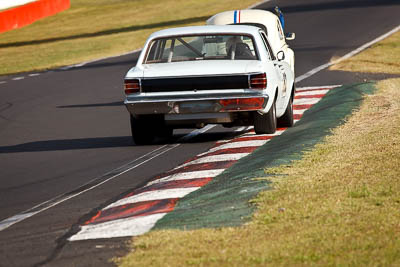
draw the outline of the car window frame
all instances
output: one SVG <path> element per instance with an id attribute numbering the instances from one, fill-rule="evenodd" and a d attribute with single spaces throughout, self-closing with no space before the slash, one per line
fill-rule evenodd
<path id="1" fill-rule="evenodd" d="M 284 40 L 284 34 L 283 29 L 279 20 L 277 20 L 277 27 L 279 38 L 281 41 Z"/>
<path id="2" fill-rule="evenodd" d="M 236 32 L 238 33 L 226 32 L 220 32 L 216 33 L 212 33 L 192 34 L 172 35 L 164 36 L 155 38 L 149 41 L 149 44 L 146 49 L 145 55 L 141 63 L 142 65 L 153 64 L 159 64 L 157 63 L 147 63 L 148 58 L 151 50 L 155 42 L 161 39 L 178 38 L 191 37 L 195 35 L 198 36 L 207 36 L 212 34 L 215 35 L 224 35 L 241 36 L 245 36 L 249 37 L 252 41 L 254 48 L 255 55 L 256 59 L 254 60 L 261 60 L 260 54 L 259 52 L 258 45 L 253 34 L 247 33 L 242 33 Z M 165 40 L 162 45 L 165 46 Z M 160 48 L 163 49 L 165 48 Z"/>
<path id="3" fill-rule="evenodd" d="M 261 38 L 263 41 L 265 47 L 268 53 L 269 59 L 273 61 L 277 59 L 276 58 L 273 50 L 269 42 L 265 32 L 263 31 L 259 31 Z"/>

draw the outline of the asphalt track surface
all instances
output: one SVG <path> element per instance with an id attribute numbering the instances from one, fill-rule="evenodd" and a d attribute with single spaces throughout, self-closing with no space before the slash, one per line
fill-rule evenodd
<path id="1" fill-rule="evenodd" d="M 124 73 L 135 64 L 137 53 L 95 62 L 78 67 L 35 74 L 30 73 L 0 77 L 0 222 L 46 201 L 75 191 L 94 179 L 105 179 L 103 175 L 165 145 L 161 143 L 147 146 L 136 146 L 131 142 L 128 113 L 122 104 L 123 96 L 122 84 Z M 125 238 L 106 240 L 67 242 L 65 238 L 72 227 L 90 216 L 95 208 L 108 202 L 129 189 L 141 186 L 152 177 L 173 168 L 187 159 L 207 150 L 217 141 L 233 134 L 233 129 L 216 127 L 187 141 L 177 142 L 180 138 L 192 130 L 178 130 L 170 144 L 171 149 L 133 169 L 93 189 L 83 193 L 0 231 L 0 266 L 32 266 L 36 265 L 53 266 L 106 266 L 110 257 L 125 253 Z M 279 4 L 285 15 L 287 31 L 296 33 L 296 40 L 290 43 L 296 54 L 296 77 L 328 62 L 334 57 L 340 57 L 400 25 L 400 1 L 377 0 L 373 1 L 279 0 Z M 367 75 L 325 70 L 299 82 L 297 86 L 311 86 L 352 83 L 369 79 L 381 79 L 389 75 Z M 260 8 L 268 9 L 277 4 L 275 0 L 263 4 Z"/>

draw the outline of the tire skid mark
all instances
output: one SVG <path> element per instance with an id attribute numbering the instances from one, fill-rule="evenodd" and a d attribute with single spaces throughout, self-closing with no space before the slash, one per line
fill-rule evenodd
<path id="1" fill-rule="evenodd" d="M 207 163 L 195 164 L 187 166 L 167 172 L 165 174 L 158 176 L 158 178 L 157 179 L 174 174 L 176 174 L 186 172 L 190 172 L 208 170 L 222 169 L 226 169 L 230 167 L 235 163 L 231 161 L 224 161 L 222 162 L 215 162 Z"/>
<path id="2" fill-rule="evenodd" d="M 122 205 L 144 202 L 149 201 L 166 199 L 171 198 L 181 198 L 190 193 L 196 190 L 201 187 L 187 187 L 185 188 L 180 188 L 164 189 L 149 191 L 144 192 L 127 197 L 119 200 L 113 203 L 102 209 L 105 210 L 119 206 L 124 206 Z"/>
<path id="3" fill-rule="evenodd" d="M 172 211 L 176 204 L 179 198 L 172 198 L 170 199 L 165 199 L 159 200 L 147 201 L 136 203 L 132 203 L 114 207 L 104 210 L 99 211 L 97 215 L 90 220 L 83 224 L 85 225 L 92 224 L 96 224 L 113 220 L 118 219 L 122 219 L 131 217 L 146 216 L 159 213 L 166 213 Z"/>
<path id="4" fill-rule="evenodd" d="M 240 127 L 242 134 L 231 139 L 218 141 L 209 150 L 190 159 L 173 169 L 155 177 L 143 187 L 131 191 L 115 202 L 105 207 L 89 220 L 80 226 L 79 232 L 69 238 L 70 241 L 140 235 L 150 231 L 157 221 L 173 210 L 180 199 L 204 186 L 225 170 L 242 158 L 250 154 L 259 147 L 268 142 L 273 138 L 283 133 L 288 128 L 278 128 L 275 134 L 269 134 L 255 135 L 254 127 Z M 331 89 L 338 86 L 323 86 L 319 87 L 297 88 L 293 105 L 294 121 L 300 120 L 304 112 L 316 103 Z"/>
<path id="5" fill-rule="evenodd" d="M 9 102 L 5 102 L 5 103 L 0 105 L 0 112 L 2 112 L 12 107 L 13 105 L 13 104 Z"/>
<path id="6" fill-rule="evenodd" d="M 311 108 L 312 104 L 296 104 L 298 105 L 294 105 L 293 108 L 295 110 L 301 110 L 306 109 L 304 110 Z"/>
<path id="7" fill-rule="evenodd" d="M 1 113 L 9 109 L 13 106 L 13 103 L 8 102 L 4 102 L 6 103 L 0 105 L 0 113 Z M 4 120 L 8 121 L 10 120 L 6 117 L 0 114 L 0 118 Z"/>
<path id="8" fill-rule="evenodd" d="M 199 171 L 180 173 L 174 174 L 149 182 L 146 186 L 159 183 L 170 181 L 175 181 L 180 180 L 191 179 L 210 178 L 215 177 L 220 174 L 225 170 L 223 169 L 214 169 L 216 170 L 211 170 Z"/>

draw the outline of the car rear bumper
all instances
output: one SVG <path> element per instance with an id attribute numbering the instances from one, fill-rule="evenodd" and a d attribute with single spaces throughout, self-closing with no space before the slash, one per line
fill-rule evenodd
<path id="1" fill-rule="evenodd" d="M 171 96 L 138 94 L 136 95 L 128 95 L 124 103 L 129 112 L 133 115 L 158 114 L 167 114 L 171 115 L 176 114 L 224 113 L 251 111 L 264 110 L 268 101 L 268 96 L 257 92 L 251 93 L 219 94 L 205 94 L 203 93 L 195 95 L 175 95 Z"/>

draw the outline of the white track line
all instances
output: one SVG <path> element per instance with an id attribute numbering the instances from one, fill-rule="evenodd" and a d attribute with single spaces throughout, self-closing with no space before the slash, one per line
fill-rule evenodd
<path id="1" fill-rule="evenodd" d="M 69 194 L 61 195 L 52 199 L 35 206 L 32 208 L 26 211 L 8 218 L 0 222 L 0 231 L 4 230 L 12 225 L 22 221 L 37 214 L 57 205 L 75 197 L 91 190 L 131 170 L 138 167 L 147 162 L 153 159 L 178 146 L 178 145 L 169 147 L 166 145 L 154 150 L 139 158 L 132 162 L 134 163 L 139 159 L 138 163 L 122 171 L 115 171 L 118 169 L 123 168 L 127 164 L 108 173 L 112 173 L 116 172 L 116 174 L 98 183 L 96 183 L 92 186 L 88 188 L 81 190 L 73 194 Z M 143 161 L 139 160 L 150 154 L 155 152 L 157 153 L 155 155 Z M 98 179 L 96 178 L 88 182 L 88 184 Z M 155 151 L 161 150 L 158 152 Z"/>
<path id="2" fill-rule="evenodd" d="M 81 230 L 76 234 L 72 236 L 67 240 L 71 241 L 86 240 L 90 239 L 109 238 L 117 237 L 136 236 L 143 234 L 149 231 L 153 228 L 157 221 L 163 217 L 168 213 L 160 213 L 151 215 L 132 218 L 126 218 L 103 223 L 99 224 L 81 226 Z"/>
<path id="3" fill-rule="evenodd" d="M 371 41 L 352 51 L 343 56 L 338 59 L 332 61 L 319 66 L 296 78 L 295 81 L 296 83 L 301 81 L 317 73 L 318 72 L 323 70 L 331 66 L 349 58 L 359 53 L 374 44 L 382 40 L 396 32 L 400 30 L 400 25 L 390 31 L 378 37 Z"/>
<path id="4" fill-rule="evenodd" d="M 123 205 L 136 203 L 146 201 L 160 200 L 164 199 L 177 198 L 181 198 L 194 191 L 195 191 L 201 187 L 191 187 L 187 188 L 182 188 L 166 189 L 150 191 L 143 192 L 132 196 L 121 199 L 109 205 L 102 209 L 104 210 Z"/>
<path id="5" fill-rule="evenodd" d="M 66 193 L 58 196 L 50 200 L 41 203 L 25 211 L 0 221 L 0 231 L 1 231 L 15 224 L 33 216 L 57 205 L 96 188 L 120 176 L 121 175 L 130 171 L 159 156 L 180 145 L 179 143 L 172 145 L 165 145 L 154 150 L 130 162 L 99 177 L 93 179 L 87 183 L 72 191 L 70 191 L 75 193 Z M 193 131 L 179 139 L 178 142 L 192 138 L 216 126 L 217 125 L 210 125 L 202 129 Z M 86 187 L 84 185 L 92 185 Z M 101 179 L 106 178 L 108 179 Z"/>
<path id="6" fill-rule="evenodd" d="M 195 171 L 191 172 L 187 172 L 179 173 L 167 176 L 150 182 L 145 185 L 148 186 L 156 184 L 163 182 L 191 179 L 208 178 L 213 178 L 222 173 L 225 169 L 215 169 L 213 170 Z"/>

